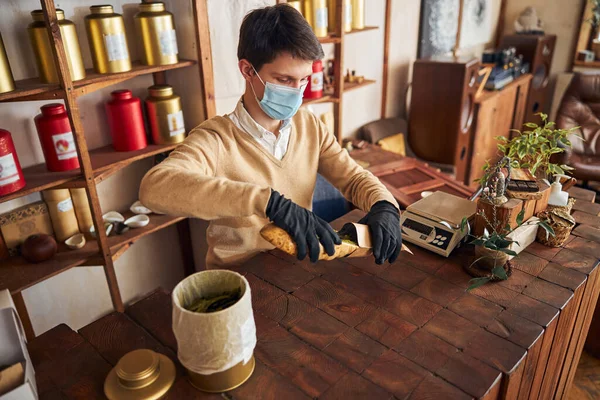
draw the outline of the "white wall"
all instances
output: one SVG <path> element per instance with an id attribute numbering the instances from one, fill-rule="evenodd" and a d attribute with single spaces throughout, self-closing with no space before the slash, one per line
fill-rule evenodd
<path id="1" fill-rule="evenodd" d="M 530 0 L 525 3 L 519 0 L 507 0 L 504 30 L 505 34 L 514 33 L 514 21 L 524 9 L 527 6 L 534 6 L 539 17 L 544 23 L 546 33 L 558 35 L 550 73 L 550 94 L 556 83 L 557 76 L 562 73 L 571 70 L 571 65 L 573 60 L 576 42 L 578 37 L 582 7 L 586 0 Z"/>
<path id="2" fill-rule="evenodd" d="M 45 281 L 23 292 L 35 332 L 39 334 L 62 322 L 76 329 L 111 311 L 112 305 L 102 267 L 85 267 L 73 269 Z M 174 226 L 141 239 L 115 263 L 123 301 L 129 302 L 160 286 L 170 289 L 184 276 L 176 229 Z M 39 1 L 33 0 L 3 1 L 0 23 L 2 34 L 15 79 L 22 79 L 37 76 L 32 50 L 27 37 L 26 27 L 31 20 L 29 12 L 39 7 Z M 11 132 L 21 164 L 25 167 L 44 162 L 43 156 L 32 118 L 39 113 L 39 107 L 47 102 L 21 102 L 17 103 L 0 103 L 0 127 Z M 110 144 L 110 138 L 104 112 L 103 105 L 112 90 L 123 88 L 131 88 L 136 96 L 145 97 L 147 87 L 152 84 L 151 76 L 143 76 L 82 97 L 79 101 L 79 107 L 88 145 L 91 149 Z M 99 192 L 103 211 L 126 210 L 136 199 L 140 180 L 151 165 L 151 160 L 144 160 L 131 165 L 99 185 Z M 197 66 L 186 70 L 168 73 L 169 80 L 185 101 L 184 113 L 188 127 L 192 127 L 203 119 L 198 86 L 199 79 Z M 86 68 L 92 65 L 82 18 L 89 13 L 89 6 L 98 3 L 93 0 L 77 1 L 57 1 L 57 7 L 64 9 L 67 18 L 73 21 L 76 25 Z M 187 6 L 174 9 L 177 14 L 180 56 L 195 59 L 195 44 L 186 38 L 193 37 L 190 2 L 176 2 Z M 132 26 L 132 18 L 137 6 L 130 2 L 111 1 L 117 12 L 123 12 L 127 27 Z M 0 205 L 0 214 L 41 198 L 38 193 Z M 130 39 L 132 58 L 136 59 L 137 52 Z"/>

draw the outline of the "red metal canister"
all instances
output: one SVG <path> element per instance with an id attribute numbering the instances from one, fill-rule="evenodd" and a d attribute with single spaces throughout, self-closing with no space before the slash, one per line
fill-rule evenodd
<path id="1" fill-rule="evenodd" d="M 0 129 L 0 197 L 17 191 L 25 186 L 25 181 L 10 132 Z"/>
<path id="2" fill-rule="evenodd" d="M 79 168 L 79 162 L 73 134 L 64 105 L 56 103 L 41 106 L 41 114 L 37 115 L 34 120 L 42 147 L 48 170 L 54 172 L 66 171 Z"/>
<path id="3" fill-rule="evenodd" d="M 321 60 L 317 60 L 313 62 L 312 71 L 313 71 L 307 86 L 304 92 L 304 98 L 309 99 L 317 99 L 323 97 L 323 65 Z"/>
<path id="4" fill-rule="evenodd" d="M 111 92 L 112 99 L 106 103 L 106 110 L 111 134 L 113 142 L 113 146 L 116 151 L 132 151 L 142 149 L 147 146 L 147 140 L 142 113 L 141 102 L 139 98 L 133 96 L 130 90 L 125 89 Z"/>

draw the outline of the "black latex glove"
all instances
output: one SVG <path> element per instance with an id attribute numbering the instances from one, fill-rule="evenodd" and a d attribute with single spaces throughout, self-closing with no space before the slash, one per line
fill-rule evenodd
<path id="1" fill-rule="evenodd" d="M 322 244 L 327 254 L 331 256 L 335 253 L 334 244 L 341 244 L 341 240 L 338 235 L 329 224 L 310 211 L 296 204 L 273 189 L 266 210 L 266 215 L 274 224 L 283 229 L 291 236 L 297 246 L 297 256 L 299 260 L 303 260 L 308 252 L 310 259 L 313 263 L 317 261 L 320 253 L 319 241 Z"/>
<path id="2" fill-rule="evenodd" d="M 368 225 L 370 230 L 374 256 L 377 264 L 382 265 L 387 259 L 391 264 L 396 260 L 401 250 L 402 241 L 401 237 L 400 216 L 398 209 L 388 201 L 379 201 L 373 205 L 367 215 L 358 221 L 358 223 Z M 339 235 L 343 237 L 346 233 L 343 229 L 339 231 Z"/>

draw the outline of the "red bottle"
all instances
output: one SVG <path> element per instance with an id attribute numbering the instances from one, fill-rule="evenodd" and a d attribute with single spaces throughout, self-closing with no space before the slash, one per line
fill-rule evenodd
<path id="1" fill-rule="evenodd" d="M 132 96 L 131 90 L 118 90 L 111 93 L 112 99 L 106 103 L 106 110 L 111 134 L 113 142 L 113 146 L 116 151 L 132 151 L 142 149 L 147 146 L 147 140 L 142 113 L 141 102 L 139 98 Z"/>
<path id="2" fill-rule="evenodd" d="M 10 132 L 0 129 L 0 197 L 17 191 L 25 186 L 25 181 L 12 139 Z"/>
<path id="3" fill-rule="evenodd" d="M 41 107 L 42 113 L 36 116 L 34 120 L 42 147 L 48 170 L 54 172 L 66 171 L 79 168 L 80 166 L 77 155 L 77 151 L 72 131 L 65 108 L 62 104 L 52 103 Z"/>
<path id="4" fill-rule="evenodd" d="M 321 60 L 317 60 L 313 62 L 312 70 L 313 72 L 306 88 L 304 92 L 304 98 L 309 99 L 317 99 L 323 97 L 323 65 Z"/>

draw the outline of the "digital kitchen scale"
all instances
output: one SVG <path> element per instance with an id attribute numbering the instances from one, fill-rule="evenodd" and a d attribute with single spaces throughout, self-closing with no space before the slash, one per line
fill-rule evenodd
<path id="1" fill-rule="evenodd" d="M 448 258 L 452 251 L 468 233 L 466 228 L 462 233 L 460 227 L 463 216 L 472 220 L 476 212 L 476 203 L 444 192 L 438 191 L 412 204 L 402 213 L 401 226 L 403 234 L 402 239 Z"/>

